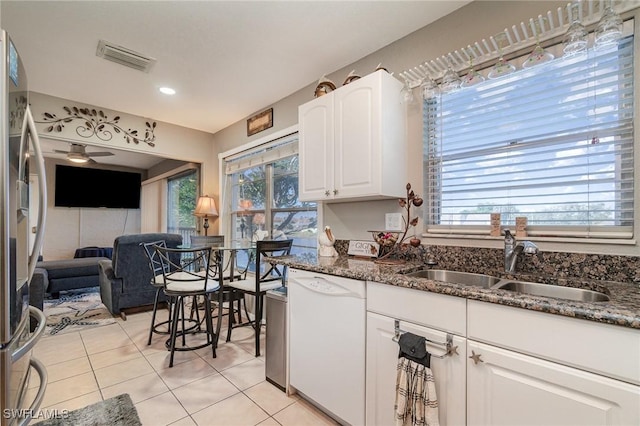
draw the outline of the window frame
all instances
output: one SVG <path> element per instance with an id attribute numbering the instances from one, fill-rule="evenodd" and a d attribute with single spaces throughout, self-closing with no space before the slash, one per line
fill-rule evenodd
<path id="1" fill-rule="evenodd" d="M 298 130 L 298 126 L 296 125 L 279 131 L 275 132 L 268 136 L 219 154 L 220 174 L 220 193 L 223 197 L 220 210 L 220 228 L 224 234 L 231 237 L 233 234 L 232 227 L 235 222 L 233 215 L 238 212 L 229 206 L 233 198 L 232 191 L 225 189 L 229 186 L 234 184 L 230 180 L 233 174 L 226 172 L 227 160 L 243 153 L 250 152 L 257 149 L 261 149 L 282 139 L 290 137 L 297 137 Z M 265 196 L 266 202 L 264 208 L 250 210 L 252 214 L 256 214 L 261 213 L 265 215 L 265 229 L 271 230 L 274 216 L 278 213 L 293 211 L 299 212 L 310 211 L 309 207 L 303 207 L 275 208 L 273 205 L 272 194 L 274 173 L 273 172 L 273 160 L 264 164 L 265 169 L 265 178 L 267 182 Z M 293 246 L 306 248 L 306 251 L 312 250 L 316 250 L 317 242 L 312 246 Z M 316 204 L 315 212 L 317 217 L 320 217 L 319 206 Z M 286 155 L 278 159 L 289 158 Z"/>

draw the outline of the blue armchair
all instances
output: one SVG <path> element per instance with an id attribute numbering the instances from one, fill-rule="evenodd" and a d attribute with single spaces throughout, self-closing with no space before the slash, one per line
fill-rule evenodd
<path id="1" fill-rule="evenodd" d="M 146 306 L 153 307 L 156 290 L 150 283 L 153 277 L 142 243 L 164 240 L 168 248 L 174 248 L 182 244 L 182 236 L 178 234 L 158 233 L 147 233 L 118 236 L 114 242 L 112 260 L 100 260 L 99 265 L 99 278 L 101 300 L 113 315 L 123 315 L 125 309 Z M 164 298 L 164 294 L 160 294 L 161 300 Z"/>

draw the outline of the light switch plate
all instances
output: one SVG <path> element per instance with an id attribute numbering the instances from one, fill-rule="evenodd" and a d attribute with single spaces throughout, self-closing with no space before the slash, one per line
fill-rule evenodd
<path id="1" fill-rule="evenodd" d="M 385 216 L 385 231 L 403 231 L 402 215 L 401 213 L 386 213 Z"/>

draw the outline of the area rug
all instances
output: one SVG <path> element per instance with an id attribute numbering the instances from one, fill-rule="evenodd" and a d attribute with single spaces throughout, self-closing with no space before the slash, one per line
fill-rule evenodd
<path id="1" fill-rule="evenodd" d="M 46 317 L 46 324 L 45 335 L 55 335 L 97 327 L 115 323 L 117 321 L 101 301 L 98 287 L 61 292 L 59 299 L 48 299 L 44 301 L 44 313 Z"/>
<path id="2" fill-rule="evenodd" d="M 57 417 L 34 423 L 40 426 L 67 426 L 71 425 L 76 426 L 137 426 L 141 425 L 140 419 L 129 395 L 130 394 L 122 394 L 115 397 L 63 414 L 58 415 Z"/>

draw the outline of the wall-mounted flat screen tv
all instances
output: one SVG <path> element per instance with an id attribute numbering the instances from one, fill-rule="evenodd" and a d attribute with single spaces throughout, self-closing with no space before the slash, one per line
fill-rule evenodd
<path id="1" fill-rule="evenodd" d="M 101 207 L 112 208 L 137 209 L 140 207 L 141 179 L 140 173 L 118 171 L 101 169 L 56 165 L 55 182 L 55 207 L 86 207 L 97 208 Z"/>

